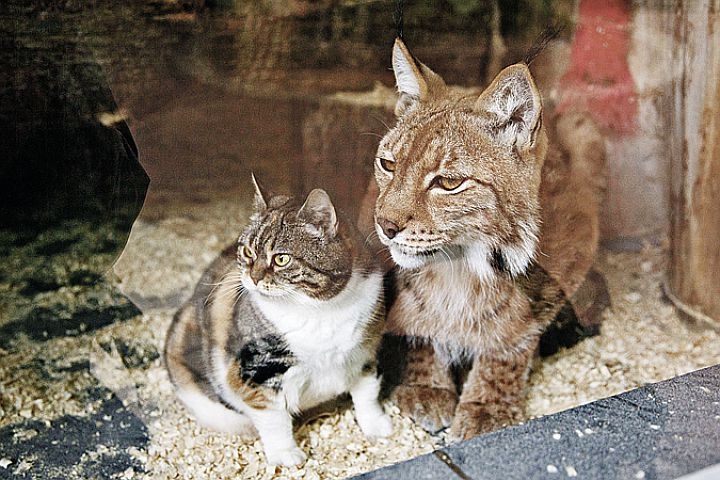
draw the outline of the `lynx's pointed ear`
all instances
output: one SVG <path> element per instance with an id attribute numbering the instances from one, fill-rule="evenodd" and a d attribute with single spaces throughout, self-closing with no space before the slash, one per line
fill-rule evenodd
<path id="1" fill-rule="evenodd" d="M 320 237 L 324 236 L 331 238 L 335 236 L 337 232 L 338 221 L 335 209 L 328 194 L 323 189 L 314 189 L 309 194 L 305 202 L 298 212 L 297 216 L 298 220 L 306 222 L 306 229 L 312 235 Z"/>
<path id="2" fill-rule="evenodd" d="M 261 212 L 267 209 L 267 203 L 265 199 L 262 191 L 253 172 L 252 172 L 251 177 L 255 193 L 254 200 L 254 208 L 256 212 Z"/>
<path id="3" fill-rule="evenodd" d="M 542 103 L 540 94 L 527 66 L 523 64 L 514 64 L 501 71 L 478 99 L 476 103 L 476 110 L 480 111 L 489 118 L 491 132 L 499 142 L 511 145 L 519 149 L 532 149 L 537 142 L 542 126 Z"/>
<path id="4" fill-rule="evenodd" d="M 395 114 L 399 117 L 415 108 L 418 102 L 424 101 L 432 94 L 434 90 L 444 88 L 445 84 L 442 78 L 422 63 L 415 60 L 401 39 L 397 38 L 393 48 L 392 61 L 399 97 L 395 107 Z"/>

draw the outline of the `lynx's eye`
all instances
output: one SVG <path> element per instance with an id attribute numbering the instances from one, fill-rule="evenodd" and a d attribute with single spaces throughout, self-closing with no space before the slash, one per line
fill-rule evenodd
<path id="1" fill-rule="evenodd" d="M 462 178 L 454 178 L 442 176 L 436 176 L 433 180 L 430 187 L 437 187 L 450 193 L 457 193 L 464 184 L 466 179 Z"/>
<path id="2" fill-rule="evenodd" d="M 393 160 L 379 157 L 376 159 L 377 163 L 383 171 L 390 173 L 394 172 L 396 167 L 396 162 Z"/>
<path id="3" fill-rule="evenodd" d="M 273 262 L 276 266 L 281 267 L 287 266 L 290 262 L 292 257 L 288 254 L 277 254 L 273 256 Z"/>

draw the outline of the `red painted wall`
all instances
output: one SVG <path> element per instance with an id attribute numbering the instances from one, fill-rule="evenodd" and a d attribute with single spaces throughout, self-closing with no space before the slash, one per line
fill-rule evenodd
<path id="1" fill-rule="evenodd" d="M 625 0 L 609 0 L 602 2 L 594 0 L 580 0 L 579 4 L 577 29 L 571 49 L 569 69 L 561 80 L 561 90 L 563 94 L 558 110 L 588 110 L 603 128 L 621 135 L 628 135 L 635 131 L 637 120 L 637 96 L 627 61 L 630 45 L 631 19 L 631 9 L 630 2 Z"/>

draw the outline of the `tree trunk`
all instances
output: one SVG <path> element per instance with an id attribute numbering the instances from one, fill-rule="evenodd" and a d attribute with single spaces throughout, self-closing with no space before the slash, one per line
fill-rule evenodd
<path id="1" fill-rule="evenodd" d="M 675 35 L 675 60 L 679 70 L 674 86 L 674 105 L 672 109 L 671 155 L 672 203 L 670 241 L 670 256 L 666 293 L 682 311 L 694 318 L 720 328 L 720 209 L 717 202 L 720 197 L 720 14 L 720 0 L 708 2 L 680 2 L 675 15 L 670 19 Z"/>

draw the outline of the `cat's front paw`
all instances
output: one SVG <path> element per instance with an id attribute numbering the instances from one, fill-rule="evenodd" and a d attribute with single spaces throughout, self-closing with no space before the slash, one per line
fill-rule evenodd
<path id="1" fill-rule="evenodd" d="M 458 397 L 456 393 L 446 389 L 436 388 L 426 386 L 408 385 L 399 385 L 392 394 L 392 399 L 404 414 L 411 417 L 417 424 L 430 433 L 435 434 L 451 425 L 455 413 Z"/>
<path id="2" fill-rule="evenodd" d="M 358 417 L 357 420 L 360 427 L 365 436 L 372 439 L 377 438 L 381 438 L 389 436 L 392 432 L 393 429 L 392 422 L 388 414 L 383 414 L 368 418 Z"/>
<path id="3" fill-rule="evenodd" d="M 273 465 L 281 465 L 290 467 L 302 464 L 307 460 L 307 455 L 298 447 L 291 447 L 284 449 L 266 449 L 266 456 L 268 464 Z"/>

